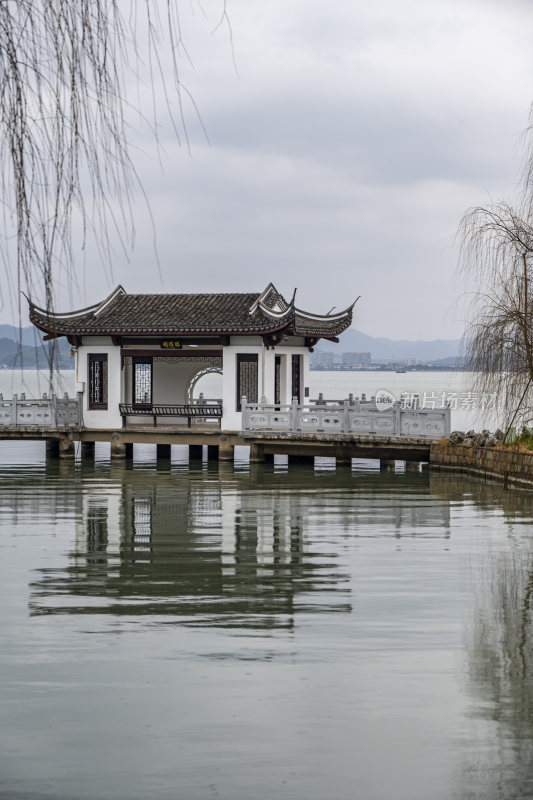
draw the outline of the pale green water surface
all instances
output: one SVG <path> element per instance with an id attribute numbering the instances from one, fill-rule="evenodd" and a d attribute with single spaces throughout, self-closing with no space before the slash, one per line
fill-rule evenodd
<path id="1" fill-rule="evenodd" d="M 526 798 L 533 797 L 533 668 L 531 602 L 533 587 L 533 498 L 463 477 L 427 473 L 380 474 L 370 461 L 335 470 L 327 460 L 313 468 L 283 464 L 249 466 L 242 450 L 235 464 L 188 463 L 187 450 L 173 447 L 172 462 L 156 468 L 155 447 L 136 448 L 134 465 L 110 463 L 108 449 L 98 446 L 95 464 L 45 462 L 43 443 L 0 442 L 0 717 L 0 799 L 5 800 L 263 800 L 448 800 L 452 798 Z"/>

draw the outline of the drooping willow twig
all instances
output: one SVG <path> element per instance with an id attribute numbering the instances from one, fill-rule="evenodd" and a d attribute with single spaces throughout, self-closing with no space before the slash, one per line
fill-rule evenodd
<path id="1" fill-rule="evenodd" d="M 461 241 L 460 262 L 463 275 L 472 288 L 469 321 L 463 341 L 463 350 L 468 368 L 474 372 L 475 387 L 481 392 L 494 394 L 499 404 L 507 410 L 507 420 L 515 414 L 525 423 L 529 421 L 531 414 L 531 403 L 526 403 L 533 375 L 533 227 L 524 204 L 516 208 L 505 202 L 469 210 L 463 218 L 459 232 Z"/>
<path id="2" fill-rule="evenodd" d="M 2 230 L 0 234 L 0 256 L 5 280 L 0 282 L 0 304 L 18 305 L 21 319 L 20 290 L 39 297 L 41 305 L 53 310 L 56 283 L 74 283 L 73 221 L 78 231 L 75 250 L 80 252 L 92 235 L 104 265 L 111 272 L 111 242 L 116 236 L 124 249 L 129 252 L 134 238 L 133 193 L 139 181 L 128 148 L 127 112 L 129 105 L 128 89 L 142 66 L 152 83 L 162 86 L 171 123 L 178 139 L 187 142 L 185 101 L 195 112 L 196 108 L 182 81 L 178 63 L 185 54 L 179 0 L 0 0 L 0 176 L 2 196 Z M 226 0 L 218 0 L 217 18 L 228 22 Z M 154 109 L 149 121 L 157 137 L 157 106 L 154 93 Z M 168 43 L 167 63 L 162 56 L 162 40 Z M 173 67 L 168 75 L 168 59 Z"/>

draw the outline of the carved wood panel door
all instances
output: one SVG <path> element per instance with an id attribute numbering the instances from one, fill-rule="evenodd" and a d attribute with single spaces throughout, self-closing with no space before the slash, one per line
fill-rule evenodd
<path id="1" fill-rule="evenodd" d="M 258 403 L 258 354 L 237 354 L 237 411 L 241 411 L 241 399 L 244 395 L 249 403 Z"/>

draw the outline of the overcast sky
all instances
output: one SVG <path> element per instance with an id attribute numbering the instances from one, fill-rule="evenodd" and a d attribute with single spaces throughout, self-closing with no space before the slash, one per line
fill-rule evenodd
<path id="1" fill-rule="evenodd" d="M 227 27 L 214 31 L 220 0 L 204 3 L 206 19 L 198 6 L 182 2 L 183 36 L 195 69 L 181 61 L 182 77 L 198 106 L 210 140 L 208 144 L 189 104 L 186 113 L 192 153 L 177 144 L 164 115 L 160 117 L 161 164 L 147 127 L 134 118 L 135 161 L 155 218 L 161 277 L 155 264 L 151 227 L 143 200 L 136 202 L 136 244 L 129 263 L 117 252 L 112 276 L 106 275 L 93 251 L 86 253 L 85 278 L 75 296 L 59 295 L 61 307 L 98 301 L 119 281 L 130 292 L 260 291 L 271 279 L 288 298 L 296 286 L 298 306 L 320 313 L 343 308 L 360 295 L 354 326 L 371 335 L 398 338 L 452 338 L 460 335 L 463 327 L 455 302 L 462 290 L 454 278 L 457 254 L 452 237 L 467 207 L 514 195 L 519 177 L 518 137 L 526 125 L 533 94 L 532 2 L 481 0 L 351 0 L 268 0 L 228 0 L 236 67 L 235 72 Z M 149 92 L 140 98 L 143 110 L 149 106 Z"/>

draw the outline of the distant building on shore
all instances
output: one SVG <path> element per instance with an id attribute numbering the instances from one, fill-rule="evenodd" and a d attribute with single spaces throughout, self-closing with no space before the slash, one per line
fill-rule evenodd
<path id="1" fill-rule="evenodd" d="M 354 368 L 355 367 L 369 366 L 371 362 L 371 352 L 349 352 L 345 353 L 342 353 L 342 365 Z"/>
<path id="2" fill-rule="evenodd" d="M 311 365 L 314 367 L 318 367 L 326 369 L 332 366 L 335 362 L 335 354 L 330 352 L 316 352 L 312 354 L 311 361 Z"/>

